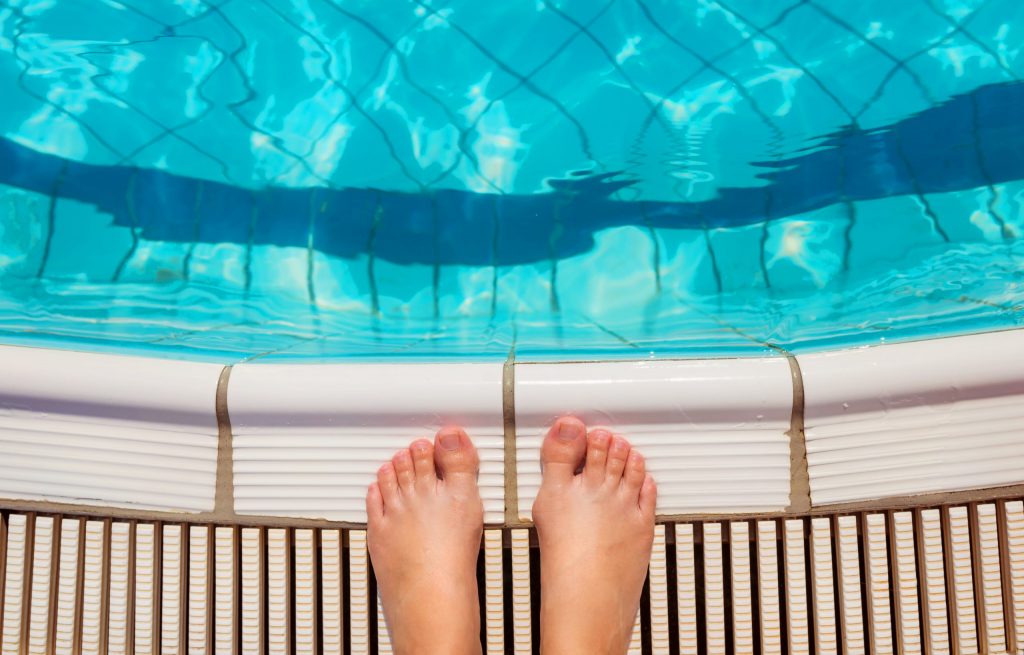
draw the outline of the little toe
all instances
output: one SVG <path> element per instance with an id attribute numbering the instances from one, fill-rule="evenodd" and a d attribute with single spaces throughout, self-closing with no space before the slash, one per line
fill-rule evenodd
<path id="1" fill-rule="evenodd" d="M 477 450 L 463 429 L 456 427 L 445 427 L 440 430 L 435 437 L 434 451 L 434 461 L 437 469 L 438 477 L 448 481 L 462 480 L 475 482 L 479 468 L 479 456 Z"/>
<path id="2" fill-rule="evenodd" d="M 375 522 L 383 518 L 385 510 L 384 502 L 378 482 L 374 482 L 369 485 L 366 501 L 366 509 L 369 522 Z"/>
<path id="3" fill-rule="evenodd" d="M 412 456 L 415 475 L 417 484 L 422 485 L 436 483 L 437 477 L 434 461 L 433 444 L 429 441 L 425 439 L 418 439 L 411 444 L 410 449 Z"/>
<path id="4" fill-rule="evenodd" d="M 626 439 L 616 434 L 613 438 L 609 452 L 605 473 L 606 482 L 618 485 L 625 469 L 630 450 L 630 444 Z"/>
<path id="5" fill-rule="evenodd" d="M 400 496 L 398 478 L 393 462 L 387 462 L 379 468 L 377 475 L 377 483 L 386 509 L 397 505 Z"/>
<path id="6" fill-rule="evenodd" d="M 632 449 L 627 459 L 624 473 L 622 478 L 621 489 L 632 498 L 637 498 L 640 492 L 646 477 L 645 459 L 641 453 L 635 449 Z"/>
<path id="7" fill-rule="evenodd" d="M 586 428 L 582 421 L 575 417 L 567 416 L 557 420 L 549 430 L 541 445 L 541 462 L 544 479 L 560 483 L 568 482 L 573 476 L 584 460 L 587 445 L 585 436 Z"/>
<path id="8" fill-rule="evenodd" d="M 587 440 L 586 463 L 584 467 L 583 476 L 585 482 L 592 485 L 601 484 L 605 479 L 608 456 L 613 437 L 609 431 L 602 429 L 595 429 L 590 432 Z"/>
<path id="9" fill-rule="evenodd" d="M 415 484 L 415 474 L 412 456 L 410 449 L 406 448 L 397 452 L 392 459 L 392 463 L 395 469 L 400 489 L 404 493 L 411 492 Z"/>
<path id="10" fill-rule="evenodd" d="M 642 514 L 646 517 L 650 517 L 652 521 L 656 511 L 657 489 L 656 483 L 650 474 L 646 474 L 639 496 L 639 507 Z"/>

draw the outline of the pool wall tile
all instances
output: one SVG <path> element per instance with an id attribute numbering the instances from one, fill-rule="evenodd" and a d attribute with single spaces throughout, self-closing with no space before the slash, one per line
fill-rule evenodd
<path id="1" fill-rule="evenodd" d="M 602 426 L 624 435 L 647 458 L 647 467 L 658 483 L 658 514 L 680 514 L 782 511 L 790 502 L 790 451 L 789 438 L 793 401 L 793 384 L 788 360 L 779 356 L 751 359 L 687 360 L 580 363 L 516 363 L 515 368 L 515 396 L 518 509 L 520 518 L 529 519 L 541 478 L 539 451 L 546 430 L 560 415 L 578 415 L 590 428 Z"/>
<path id="2" fill-rule="evenodd" d="M 798 356 L 805 389 L 805 431 L 812 503 L 816 505 L 1024 483 L 1024 331 L 1018 330 L 820 353 Z"/>
<path id="3" fill-rule="evenodd" d="M 211 511 L 214 504 L 218 434 L 215 400 L 221 365 L 28 348 L 0 347 L 0 498 L 189 512 Z"/>
<path id="4" fill-rule="evenodd" d="M 476 364 L 327 364 L 323 365 L 243 364 L 233 368 L 227 394 L 233 437 L 233 477 L 235 508 L 237 514 L 311 518 L 365 523 L 365 494 L 380 465 L 417 438 L 433 439 L 434 433 L 445 424 L 463 425 L 479 450 L 481 462 L 479 481 L 487 523 L 500 523 L 504 517 L 503 362 Z"/>

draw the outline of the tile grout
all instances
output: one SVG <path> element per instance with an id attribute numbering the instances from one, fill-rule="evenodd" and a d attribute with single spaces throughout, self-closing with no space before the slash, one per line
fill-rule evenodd
<path id="1" fill-rule="evenodd" d="M 797 357 L 787 352 L 786 356 L 790 367 L 793 383 L 792 411 L 790 429 L 787 433 L 789 438 L 790 460 L 790 504 L 787 508 L 787 512 L 797 513 L 810 511 L 812 505 L 805 435 L 805 396 L 802 372 Z"/>
<path id="2" fill-rule="evenodd" d="M 218 379 L 215 400 L 215 409 L 218 431 L 214 508 L 212 513 L 214 517 L 235 518 L 233 487 L 233 437 L 228 405 L 228 387 L 231 374 L 232 366 L 228 365 L 223 368 Z"/>
<path id="3" fill-rule="evenodd" d="M 503 366 L 502 371 L 502 397 L 504 461 L 504 503 L 505 507 L 504 522 L 506 526 L 519 523 L 518 489 L 515 400 L 515 350 L 513 346 Z"/>

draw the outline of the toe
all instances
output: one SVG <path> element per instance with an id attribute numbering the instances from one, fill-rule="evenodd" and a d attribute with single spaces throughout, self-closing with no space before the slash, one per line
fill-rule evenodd
<path id="1" fill-rule="evenodd" d="M 586 428 L 581 420 L 571 416 L 558 419 L 548 432 L 541 446 L 541 462 L 544 479 L 556 482 L 565 482 L 571 479 L 584 460 L 586 448 Z"/>
<path id="2" fill-rule="evenodd" d="M 436 434 L 434 448 L 434 462 L 437 468 L 438 477 L 447 480 L 463 479 L 475 481 L 479 468 L 479 458 L 478 453 L 465 431 L 457 427 L 445 427 Z"/>
<path id="3" fill-rule="evenodd" d="M 418 484 L 431 484 L 436 482 L 437 478 L 437 474 L 434 465 L 434 459 L 433 444 L 425 439 L 417 439 L 410 447 L 416 480 Z"/>
<path id="4" fill-rule="evenodd" d="M 589 433 L 587 441 L 586 461 L 583 473 L 584 481 L 589 484 L 596 485 L 604 481 L 609 451 L 612 441 L 612 435 L 609 431 L 602 429 L 595 429 Z"/>
<path id="5" fill-rule="evenodd" d="M 657 487 L 653 478 L 650 474 L 646 474 L 643 484 L 642 484 L 639 496 L 639 507 L 642 513 L 645 517 L 649 517 L 653 520 L 656 508 L 657 492 Z"/>
<path id="6" fill-rule="evenodd" d="M 409 449 L 402 449 L 396 453 L 392 460 L 400 488 L 402 492 L 410 492 L 414 489 L 415 479 L 414 467 L 412 455 Z"/>
<path id="7" fill-rule="evenodd" d="M 372 482 L 368 489 L 366 501 L 366 509 L 369 522 L 375 522 L 383 518 L 385 508 L 384 501 L 381 490 L 377 482 Z"/>
<path id="8" fill-rule="evenodd" d="M 616 434 L 613 438 L 609 452 L 605 473 L 605 481 L 618 485 L 623 474 L 630 450 L 630 444 L 626 439 Z"/>
<path id="9" fill-rule="evenodd" d="M 636 498 L 639 494 L 646 477 L 645 459 L 636 449 L 632 449 L 627 459 L 624 473 L 622 478 L 621 487 L 631 498 Z"/>
<path id="10" fill-rule="evenodd" d="M 384 504 L 385 508 L 393 507 L 398 504 L 399 496 L 399 486 L 397 474 L 393 462 L 387 462 L 379 468 L 377 475 L 377 482 Z"/>

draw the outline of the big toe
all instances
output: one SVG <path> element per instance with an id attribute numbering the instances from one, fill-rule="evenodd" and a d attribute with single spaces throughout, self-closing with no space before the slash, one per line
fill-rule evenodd
<path id="1" fill-rule="evenodd" d="M 558 419 L 548 432 L 543 441 L 541 448 L 541 461 L 544 479 L 559 482 L 570 480 L 583 463 L 586 452 L 586 427 L 580 419 L 569 416 Z"/>
<path id="2" fill-rule="evenodd" d="M 479 456 L 477 450 L 463 429 L 455 427 L 444 427 L 435 435 L 434 450 L 435 462 L 439 476 L 443 479 L 450 480 L 461 478 L 475 480 L 479 467 Z"/>

